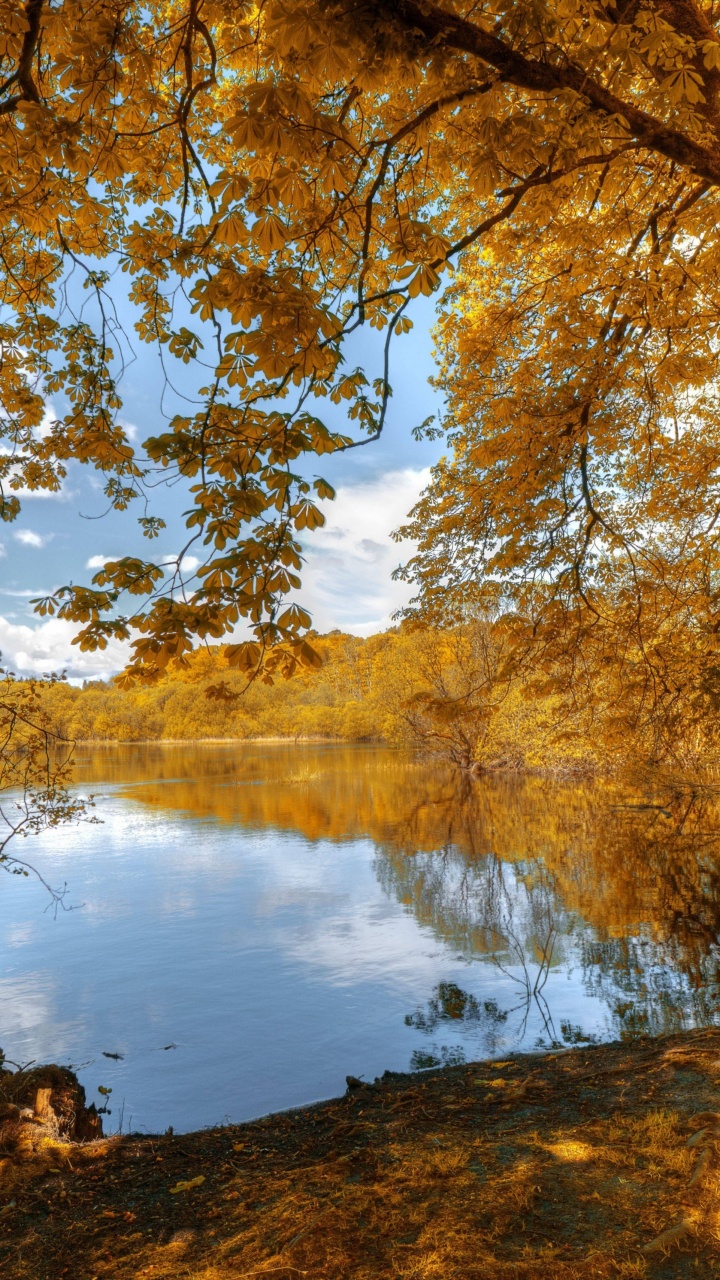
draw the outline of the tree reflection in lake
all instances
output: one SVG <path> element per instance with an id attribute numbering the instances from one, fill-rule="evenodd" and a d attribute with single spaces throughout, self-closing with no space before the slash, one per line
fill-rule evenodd
<path id="1" fill-rule="evenodd" d="M 371 840 L 375 847 L 375 874 L 386 892 L 467 962 L 483 960 L 512 980 L 517 999 L 498 1006 L 495 1018 L 480 1004 L 465 1003 L 459 1023 L 476 1026 L 487 1052 L 499 1037 L 522 1040 L 530 1003 L 541 1010 L 545 1045 L 584 1040 L 583 1030 L 567 1020 L 556 1024 L 544 993 L 549 972 L 580 963 L 587 990 L 601 997 L 609 1009 L 612 1033 L 623 1036 L 716 1022 L 719 1008 L 720 864 L 720 807 L 715 795 L 693 796 L 670 786 L 655 796 L 610 783 L 579 784 L 503 777 L 472 780 L 385 749 L 335 745 L 236 745 L 230 747 L 149 747 L 87 753 L 80 782 L 113 780 L 123 795 L 147 805 L 174 809 L 249 828 L 299 832 L 311 840 Z M 430 995 L 426 1010 L 408 1014 L 414 1028 L 458 1025 L 451 983 Z"/>
<path id="2" fill-rule="evenodd" d="M 530 999 L 542 1006 L 547 969 L 566 960 L 568 940 L 577 939 L 587 989 L 607 1003 L 618 1036 L 653 1034 L 717 1021 L 720 1008 L 720 815 L 716 798 L 668 790 L 662 805 L 623 799 L 620 787 L 606 784 L 567 786 L 526 779 L 458 783 L 456 795 L 433 807 L 433 821 L 441 829 L 434 853 L 411 852 L 415 832 L 398 845 L 385 844 L 377 861 L 380 880 L 425 923 L 468 956 L 481 954 L 496 963 L 526 989 L 518 1038 L 522 1038 Z M 545 1044 L 578 1041 L 577 1028 L 562 1027 L 557 1035 L 549 1008 L 544 1008 Z"/>
<path id="3" fill-rule="evenodd" d="M 462 1024 L 464 1031 L 481 1029 L 486 1039 L 492 1041 L 492 1031 L 507 1022 L 508 1011 L 501 1010 L 494 999 L 478 1001 L 475 996 L 461 989 L 455 982 L 441 981 L 437 986 L 425 1009 L 420 1008 L 405 1017 L 405 1024 L 432 1036 L 440 1027 L 441 1032 L 451 1029 L 452 1024 Z M 411 1069 L 421 1069 L 432 1066 L 457 1064 L 466 1060 L 465 1051 L 461 1045 L 439 1047 L 434 1043 L 426 1050 L 414 1050 L 411 1059 Z"/>

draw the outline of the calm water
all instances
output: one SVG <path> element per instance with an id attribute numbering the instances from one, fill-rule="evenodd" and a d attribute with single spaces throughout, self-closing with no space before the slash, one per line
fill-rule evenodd
<path id="1" fill-rule="evenodd" d="M 95 749 L 80 756 L 80 788 L 96 793 L 99 823 L 59 830 L 22 847 L 54 885 L 67 880 L 72 911 L 48 913 L 43 889 L 34 882 L 5 878 L 0 903 L 0 1043 L 10 1059 L 70 1062 L 95 1100 L 99 1084 L 112 1090 L 106 1129 L 181 1130 L 246 1118 L 343 1092 L 347 1073 L 370 1079 L 383 1072 L 718 1021 L 718 936 L 720 932 L 720 867 L 713 816 L 681 796 L 659 809 L 641 809 L 607 788 L 550 785 L 536 779 L 471 783 L 388 750 L 361 747 L 232 745 Z"/>

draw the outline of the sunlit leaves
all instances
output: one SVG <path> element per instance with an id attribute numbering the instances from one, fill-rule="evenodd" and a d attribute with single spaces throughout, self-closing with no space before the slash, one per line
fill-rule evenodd
<path id="1" fill-rule="evenodd" d="M 691 69 L 687 68 L 682 68 L 671 73 L 663 82 L 661 87 L 666 92 L 670 102 L 677 105 L 683 98 L 692 104 L 706 101 L 702 90 L 703 82 L 702 77 Z"/>
<path id="2" fill-rule="evenodd" d="M 586 216 L 599 219 L 597 231 L 584 224 L 582 204 L 555 214 L 553 238 L 520 247 L 511 231 L 498 237 L 493 260 L 469 268 L 443 320 L 439 334 L 453 455 L 435 468 L 432 482 L 406 531 L 420 547 L 406 574 L 418 583 L 422 610 L 445 623 L 482 608 L 484 589 L 497 588 L 513 641 L 509 670 L 525 680 L 532 675 L 536 691 L 569 698 L 568 707 L 589 706 L 605 745 L 631 734 L 645 757 L 683 762 L 702 757 L 716 740 L 716 653 L 718 546 L 714 528 L 720 470 L 720 428 L 716 354 L 720 331 L 720 294 L 710 282 L 716 247 L 674 234 L 683 215 L 671 213 L 675 203 L 691 213 L 693 233 L 714 215 L 701 187 L 690 200 L 682 183 L 670 192 L 666 214 L 657 215 L 653 185 L 627 166 L 635 201 L 632 211 L 593 193 Z M 672 250 L 658 251 L 667 236 Z"/>
<path id="3" fill-rule="evenodd" d="M 669 387 L 680 381 L 708 415 L 717 344 L 682 336 L 714 332 L 714 290 L 703 298 L 701 281 L 717 278 L 715 191 L 719 178 L 715 109 L 720 44 L 712 15 L 670 1 L 621 13 L 575 0 L 529 11 L 497 3 L 490 12 L 429 4 L 241 3 L 124 8 L 66 0 L 40 9 L 36 31 L 20 6 L 0 3 L 0 470 L 2 519 L 15 519 L 21 492 L 59 489 L 71 460 L 96 469 L 111 507 L 136 511 L 143 534 L 156 540 L 164 527 L 151 508 L 156 485 L 166 479 L 190 488 L 187 528 L 172 546 L 196 538 L 203 560 L 192 580 L 160 556 L 164 577 L 143 562 L 119 559 L 90 590 L 75 586 L 56 596 L 63 618 L 82 625 L 82 646 L 104 645 L 112 633 L 139 636 L 132 670 L 152 678 L 199 637 L 230 636 L 240 622 L 256 629 L 242 659 L 249 675 L 288 675 L 310 657 L 296 648 L 302 628 L 283 597 L 299 589 L 302 539 L 324 523 L 317 501 L 333 498 L 333 486 L 300 461 L 379 436 L 389 410 L 394 351 L 411 325 L 412 302 L 438 293 L 463 250 L 475 246 L 471 264 L 450 296 L 443 345 L 454 342 L 477 387 L 453 427 L 469 435 L 470 414 L 483 429 L 462 463 L 438 471 L 438 557 L 434 592 L 452 583 L 459 556 L 470 578 L 487 559 L 516 578 L 539 572 L 581 586 L 575 544 L 563 526 L 537 545 L 538 522 L 550 530 L 578 496 L 558 478 L 582 456 L 623 459 L 593 478 L 597 517 L 580 558 L 597 573 L 603 537 L 616 556 L 626 525 L 605 529 L 612 486 L 644 493 L 647 520 L 665 520 L 660 487 L 647 481 L 646 443 L 632 452 L 623 435 L 637 401 L 668 405 Z M 118 325 L 130 299 L 136 336 L 162 353 L 151 438 L 137 445 L 122 425 L 122 394 L 132 367 L 132 343 Z M 365 325 L 376 348 L 365 369 L 347 367 L 345 338 Z M 627 392 L 614 403 L 590 357 L 600 345 Z M 474 493 L 473 552 L 456 540 L 468 492 Z M 674 495 L 684 473 L 695 504 L 695 462 L 687 450 L 667 484 Z M 477 323 L 475 287 L 502 303 Z M 543 278 L 533 267 L 545 245 L 559 247 Z M 577 425 L 586 403 L 603 427 Z M 653 459 L 663 455 L 659 428 L 652 437 Z M 541 316 L 552 311 L 552 341 Z"/>
<path id="4" fill-rule="evenodd" d="M 414 298 L 421 294 L 428 295 L 435 291 L 440 282 L 440 278 L 437 272 L 427 265 L 421 265 L 408 282 L 408 293 L 411 298 Z"/>
<path id="5" fill-rule="evenodd" d="M 325 524 L 325 518 L 316 506 L 308 498 L 290 506 L 290 513 L 295 527 L 299 530 L 307 529 L 312 530 Z"/>
<path id="6" fill-rule="evenodd" d="M 252 235 L 262 253 L 269 254 L 283 247 L 287 236 L 287 227 L 280 217 L 273 213 L 267 213 L 257 219 L 252 228 Z"/>
<path id="7" fill-rule="evenodd" d="M 309 628 L 311 622 L 310 615 L 297 604 L 288 607 L 276 620 L 278 627 L 296 630 Z"/>
<path id="8" fill-rule="evenodd" d="M 150 539 L 154 539 L 160 536 L 160 531 L 166 527 L 166 522 L 159 517 L 151 516 L 146 517 L 139 517 L 138 521 L 145 536 Z"/>
<path id="9" fill-rule="evenodd" d="M 704 66 L 710 70 L 720 70 L 720 41 L 716 39 L 704 41 L 701 45 Z"/>
<path id="10" fill-rule="evenodd" d="M 198 335 L 183 326 L 178 332 L 170 336 L 168 343 L 170 351 L 185 363 L 196 357 L 203 344 Z"/>
<path id="11" fill-rule="evenodd" d="M 240 644 L 227 646 L 225 653 L 226 659 L 231 666 L 237 666 L 240 670 L 251 672 L 258 666 L 262 655 L 260 643 L 248 641 Z"/>
<path id="12" fill-rule="evenodd" d="M 143 595 L 150 594 L 157 582 L 164 578 L 164 569 L 156 564 L 143 561 L 136 557 L 125 557 L 118 561 L 106 561 L 102 569 L 94 576 L 93 581 L 98 587 L 110 585 L 118 592 L 127 591 L 131 594 Z"/>

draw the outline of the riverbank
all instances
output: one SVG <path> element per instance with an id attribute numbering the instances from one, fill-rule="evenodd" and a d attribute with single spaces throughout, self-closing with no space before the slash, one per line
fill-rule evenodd
<path id="1" fill-rule="evenodd" d="M 720 1029 L 649 1040 L 454 1067 L 413 1075 L 386 1075 L 372 1086 L 352 1082 L 345 1097 L 245 1124 L 181 1135 L 110 1137 L 82 1144 L 54 1137 L 40 1116 L 0 1129 L 0 1271 L 11 1280 L 135 1280 L 140 1276 L 163 1280 L 237 1280 L 266 1275 L 276 1280 L 382 1280 L 400 1276 L 422 1280 L 553 1280 L 658 1279 L 720 1275 L 717 1147 L 720 1104 Z"/>
<path id="2" fill-rule="evenodd" d="M 126 740 L 107 738 L 86 738 L 78 741 L 77 745 L 84 747 L 98 747 L 177 746 L 233 745 L 284 744 L 288 745 L 305 744 L 315 745 L 324 744 L 338 744 L 349 745 L 346 740 L 338 737 L 301 735 L 287 736 L 262 736 L 226 737 L 150 738 Z M 371 745 L 389 747 L 379 740 L 364 739 L 359 742 L 354 742 L 350 745 Z"/>

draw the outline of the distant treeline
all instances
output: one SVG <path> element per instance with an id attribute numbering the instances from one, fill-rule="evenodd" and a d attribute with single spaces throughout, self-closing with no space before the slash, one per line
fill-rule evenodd
<path id="1" fill-rule="evenodd" d="M 291 679 L 248 683 L 246 675 L 229 666 L 222 645 L 198 649 L 181 662 L 172 662 L 159 684 L 125 687 L 117 680 L 87 682 L 81 689 L 60 681 L 45 686 L 43 696 L 54 726 L 62 736 L 79 741 L 117 741 L 274 738 L 301 739 L 333 738 L 350 742 L 371 741 L 411 745 L 467 768 L 554 770 L 561 773 L 594 773 L 606 758 L 576 712 L 572 716 L 554 695 L 539 697 L 520 682 L 498 679 L 502 644 L 493 625 L 474 623 L 442 631 L 403 626 L 363 639 L 336 631 L 312 639 L 324 662 L 320 669 L 307 669 Z"/>
<path id="2" fill-rule="evenodd" d="M 289 681 L 280 679 L 270 686 L 257 680 L 248 686 L 247 676 L 228 666 L 222 645 L 198 649 L 186 657 L 185 664 L 171 663 L 163 680 L 158 685 L 123 687 L 116 681 L 87 681 L 81 689 L 60 681 L 46 688 L 45 697 L 55 725 L 62 735 L 77 740 L 131 741 L 269 737 L 331 737 L 350 741 L 381 740 L 393 737 L 393 719 L 380 686 L 387 686 L 387 662 L 399 639 L 394 631 L 365 640 L 335 632 L 312 641 L 325 660 L 319 670 L 306 669 Z"/>

